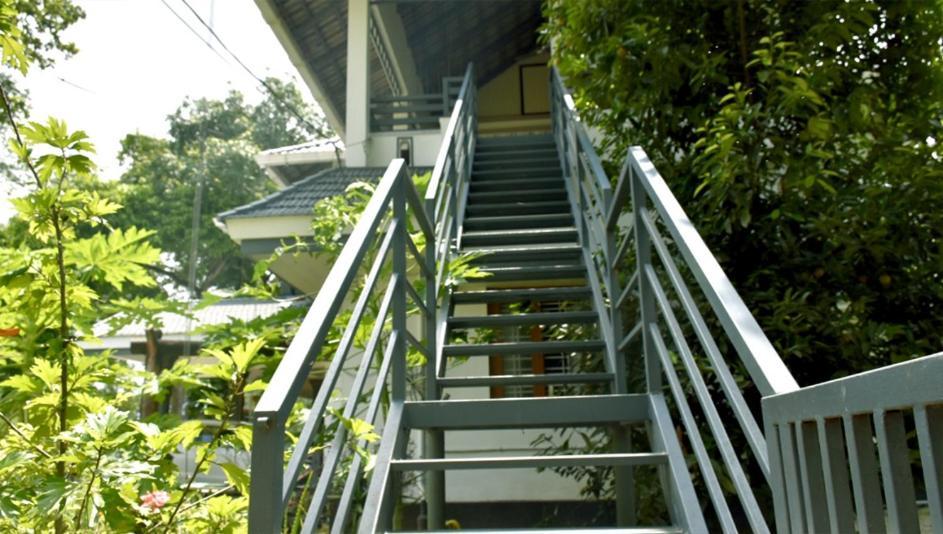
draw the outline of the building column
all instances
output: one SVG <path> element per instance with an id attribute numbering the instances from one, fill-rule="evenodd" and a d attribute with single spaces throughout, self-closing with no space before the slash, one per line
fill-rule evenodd
<path id="1" fill-rule="evenodd" d="M 367 165 L 367 143 L 369 139 L 369 23 L 369 0 L 348 0 L 347 65 L 346 94 L 346 138 L 344 139 L 347 165 L 354 167 Z"/>

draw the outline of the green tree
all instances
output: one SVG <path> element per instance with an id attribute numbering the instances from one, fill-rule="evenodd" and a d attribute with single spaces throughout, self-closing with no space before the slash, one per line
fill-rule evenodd
<path id="1" fill-rule="evenodd" d="M 937 141 L 943 139 L 943 6 L 937 1 L 807 2 L 744 0 L 717 2 L 695 0 L 660 4 L 618 0 L 547 0 L 545 35 L 553 44 L 553 61 L 573 90 L 583 118 L 603 132 L 605 153 L 618 165 L 628 145 L 642 145 L 654 161 L 801 384 L 807 384 L 937 351 L 943 342 L 943 251 L 941 244 L 943 184 Z"/>
<path id="2" fill-rule="evenodd" d="M 180 288 L 187 288 L 194 199 L 198 181 L 203 180 L 195 292 L 198 296 L 211 287 L 237 288 L 249 280 L 252 273 L 252 263 L 239 253 L 238 245 L 213 224 L 213 217 L 218 213 L 257 199 L 274 190 L 272 185 L 254 159 L 260 150 L 298 143 L 328 134 L 323 120 L 306 107 L 295 86 L 270 78 L 266 83 L 278 96 L 270 94 L 257 105 L 247 104 L 240 93 L 233 91 L 223 100 L 200 99 L 186 101 L 168 119 L 170 138 L 164 139 L 132 133 L 124 138 L 119 159 L 129 167 L 115 186 L 115 197 L 128 208 L 115 216 L 114 223 L 120 227 L 147 225 L 156 228 L 155 243 L 168 254 L 167 261 L 158 268 L 162 281 Z"/>

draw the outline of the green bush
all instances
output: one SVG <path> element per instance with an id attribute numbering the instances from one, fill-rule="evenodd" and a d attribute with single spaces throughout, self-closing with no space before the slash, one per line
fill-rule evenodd
<path id="1" fill-rule="evenodd" d="M 546 0 L 544 35 L 553 45 L 552 60 L 572 90 L 584 119 L 604 134 L 604 151 L 615 166 L 629 145 L 640 145 L 648 152 L 802 386 L 937 351 L 943 346 L 943 209 L 943 174 L 937 142 L 943 140 L 943 7 L 936 1 L 685 1 L 655 3 L 636 0 Z"/>

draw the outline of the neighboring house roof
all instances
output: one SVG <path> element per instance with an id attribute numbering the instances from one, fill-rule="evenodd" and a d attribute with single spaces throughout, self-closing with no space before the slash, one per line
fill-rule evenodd
<path id="1" fill-rule="evenodd" d="M 537 37 L 542 18 L 539 0 L 515 0 L 486 2 L 402 2 L 395 5 L 403 26 L 423 89 L 426 93 L 440 93 L 443 76 L 461 76 L 468 62 L 475 62 L 478 86 L 482 86 L 524 56 L 538 48 Z M 340 133 L 345 132 L 346 92 L 347 2 L 335 0 L 255 0 L 303 77 L 334 128 Z M 391 89 L 382 69 L 378 55 L 371 45 L 370 50 L 370 95 L 383 96 L 391 94 Z"/>
<path id="2" fill-rule="evenodd" d="M 385 167 L 339 167 L 325 170 L 302 180 L 286 188 L 259 200 L 219 214 L 215 219 L 222 221 L 233 218 L 275 217 L 279 216 L 310 215 L 315 202 L 323 198 L 343 194 L 349 185 L 358 181 L 375 182 L 382 176 L 386 169 Z M 429 172 L 430 168 L 414 168 L 413 172 L 420 173 Z"/>
<path id="3" fill-rule="evenodd" d="M 186 317 L 180 314 L 163 312 L 157 315 L 162 325 L 160 329 L 164 338 L 180 335 L 184 335 L 202 326 L 216 325 L 227 323 L 234 319 L 245 321 L 272 315 L 293 304 L 293 300 L 276 301 L 260 300 L 248 298 L 236 298 L 224 300 L 194 311 L 192 320 L 188 321 Z M 116 336 L 144 337 L 146 329 L 144 323 L 133 323 L 122 328 L 113 334 Z M 107 325 L 96 325 L 96 334 L 107 333 Z"/>
<path id="4" fill-rule="evenodd" d="M 328 139 L 321 139 L 305 143 L 271 149 L 263 151 L 256 156 L 256 162 L 265 169 L 268 174 L 279 186 L 284 187 L 299 181 L 329 167 L 341 166 L 344 158 L 344 143 L 337 137 Z"/>
<path id="5" fill-rule="evenodd" d="M 297 304 L 297 300 L 272 301 L 247 298 L 232 298 L 221 301 L 193 312 L 193 319 L 188 323 L 187 318 L 181 315 L 167 312 L 158 314 L 161 325 L 161 339 L 170 341 L 186 339 L 188 333 L 195 342 L 201 340 L 203 336 L 194 332 L 198 327 L 226 323 L 234 319 L 246 321 L 272 315 L 287 307 Z M 110 327 L 106 322 L 99 322 L 93 328 L 93 335 L 99 338 L 100 342 L 79 342 L 86 351 L 94 352 L 111 349 L 117 357 L 128 357 L 131 351 L 131 343 L 144 340 L 146 336 L 146 325 L 142 323 L 134 323 L 124 326 L 116 332 L 109 334 Z"/>

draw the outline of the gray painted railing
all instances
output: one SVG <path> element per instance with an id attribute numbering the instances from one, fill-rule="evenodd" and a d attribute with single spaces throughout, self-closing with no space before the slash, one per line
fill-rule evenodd
<path id="1" fill-rule="evenodd" d="M 378 132 L 390 131 L 439 130 L 440 126 L 440 118 L 448 116 L 456 101 L 464 78 L 458 77 L 447 77 L 442 79 L 442 92 L 421 94 L 385 96 L 372 97 L 370 103 L 371 131 Z"/>
<path id="2" fill-rule="evenodd" d="M 596 301 L 609 307 L 616 349 L 622 353 L 641 335 L 647 391 L 657 400 L 667 386 L 697 466 L 715 524 L 723 531 L 769 532 L 774 522 L 777 532 L 918 532 L 927 527 L 918 518 L 917 494 L 924 489 L 933 533 L 943 533 L 943 353 L 822 384 L 800 388 L 642 148 L 630 147 L 613 190 L 559 75 L 554 71 L 551 79 L 554 131 L 588 265 L 596 267 L 589 279 Z M 699 496 L 690 488 L 679 487 L 675 476 L 671 493 L 682 503 L 670 503 L 682 525 L 696 532 L 704 524 Z M 731 346 L 762 400 L 765 434 L 747 403 L 721 347 Z M 636 306 L 634 327 L 620 339 L 621 312 L 631 300 Z M 754 489 L 766 485 L 772 494 L 775 512 L 763 508 Z M 721 475 L 731 482 L 740 506 L 732 511 L 721 482 Z M 709 324 L 720 325 L 726 337 L 719 344 Z M 734 448 L 738 439 L 749 446 L 752 458 Z M 733 419 L 723 418 L 718 388 Z M 713 451 L 719 454 L 726 472 L 718 473 Z M 684 456 L 674 455 L 670 465 L 686 465 Z M 674 425 L 667 412 L 656 425 Z M 695 414 L 688 398 L 696 400 L 701 414 Z M 709 309 L 715 317 L 708 323 L 703 310 Z M 749 462 L 760 475 L 750 479 Z M 691 277 L 700 291 L 692 294 Z M 621 353 L 611 362 L 620 363 Z"/>
<path id="3" fill-rule="evenodd" d="M 734 348 L 761 396 L 794 391 L 799 387 L 644 151 L 637 146 L 629 149 L 614 190 L 558 73 L 552 72 L 552 98 L 554 131 L 588 265 L 595 268 L 589 279 L 596 300 L 609 309 L 609 336 L 605 337 L 610 354 L 610 365 L 624 366 L 624 355 L 640 334 L 647 391 L 659 400 L 666 386 L 685 430 L 684 436 L 694 454 L 717 523 L 724 532 L 739 531 L 703 436 L 704 429 L 711 434 L 750 528 L 757 533 L 770 531 L 753 487 L 766 482 L 770 475 L 766 441 L 702 312 L 682 272 L 690 273 L 726 336 L 726 343 Z M 698 496 L 680 477 L 672 477 L 669 507 L 675 519 L 694 531 L 705 524 Z M 731 435 L 736 433 L 746 441 L 764 478 L 750 481 L 740 453 L 732 446 Z M 727 405 L 736 418 L 726 421 L 718 410 L 718 404 L 707 384 L 711 378 L 719 385 Z M 622 314 L 631 300 L 635 305 L 634 327 L 622 336 Z M 665 443 L 674 465 L 686 465 L 680 449 Z M 687 392 L 692 390 L 704 418 L 695 418 Z M 691 331 L 701 346 L 697 354 L 689 341 Z M 670 352 L 662 332 L 666 329 L 673 344 Z M 662 280 L 667 280 L 674 292 L 667 292 Z M 690 329 L 683 329 L 679 313 Z M 676 368 L 676 360 L 682 365 L 682 375 Z M 679 254 L 683 264 L 683 272 L 676 259 Z M 624 367 L 614 369 L 624 377 Z M 713 377 L 704 377 L 707 369 Z M 662 227 L 671 239 L 663 236 Z"/>
<path id="4" fill-rule="evenodd" d="M 390 405 L 385 418 L 388 427 L 405 398 L 407 343 L 426 356 L 432 366 L 432 335 L 423 344 L 406 329 L 407 311 L 414 307 L 431 322 L 435 307 L 434 290 L 421 297 L 408 277 L 407 254 L 412 253 L 425 288 L 434 288 L 434 262 L 430 248 L 426 254 L 419 253 L 409 231 L 410 222 L 415 222 L 427 243 L 434 239 L 432 228 L 403 160 L 396 159 L 390 164 L 331 270 L 254 411 L 249 520 L 249 532 L 280 532 L 290 503 L 303 518 L 302 532 L 312 532 L 322 524 L 332 524 L 332 532 L 343 532 L 350 515 L 355 493 L 364 478 L 361 457 L 355 454 L 344 426 L 339 424 L 325 455 L 321 471 L 304 476 L 316 437 L 327 425 L 326 410 L 345 366 L 356 365 L 356 373 L 346 395 L 343 416 L 379 423 L 381 401 L 388 396 Z M 315 361 L 325 350 L 329 331 L 343 327 L 343 333 L 305 423 L 292 449 L 286 451 L 286 423 Z M 348 454 L 353 456 L 343 489 L 332 519 L 324 517 L 329 493 L 333 492 L 337 467 Z M 355 347 L 356 334 L 362 325 L 372 330 L 362 352 Z M 381 294 L 378 313 L 372 326 L 365 323 L 365 310 L 377 301 L 377 293 Z M 355 302 L 346 324 L 338 323 L 339 313 L 351 302 Z M 367 270 L 366 279 L 360 294 L 354 294 L 355 283 Z M 372 389 L 365 407 L 362 402 L 372 375 Z M 298 494 L 310 496 L 310 503 L 306 505 Z M 286 467 L 284 461 L 286 452 L 291 453 Z"/>
<path id="5" fill-rule="evenodd" d="M 858 531 L 872 533 L 921 531 L 918 515 L 916 488 L 924 487 L 933 533 L 943 533 L 943 355 L 940 353 L 763 399 L 763 410 L 772 463 L 772 475 L 778 530 L 783 533 L 822 532 L 842 533 Z M 916 430 L 916 447 L 908 433 L 912 427 Z M 915 484 L 914 473 L 922 473 L 922 483 Z M 915 469 L 918 457 L 921 469 Z"/>

